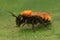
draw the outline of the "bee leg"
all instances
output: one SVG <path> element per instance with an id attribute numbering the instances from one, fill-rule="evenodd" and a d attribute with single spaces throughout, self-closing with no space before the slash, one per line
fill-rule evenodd
<path id="1" fill-rule="evenodd" d="M 16 26 L 19 27 L 21 27 L 19 26 L 23 23 L 20 23 Z"/>
<path id="2" fill-rule="evenodd" d="M 23 23 L 22 27 L 26 24 L 24 23 Z"/>
<path id="3" fill-rule="evenodd" d="M 32 24 L 32 30 L 35 32 L 34 24 Z"/>
<path id="4" fill-rule="evenodd" d="M 51 30 L 51 29 L 47 24 L 47 22 L 45 26 L 47 28 L 45 29 Z"/>
<path id="5" fill-rule="evenodd" d="M 27 20 L 25 19 L 23 19 L 23 23 L 22 28 L 27 22 Z"/>
<path id="6" fill-rule="evenodd" d="M 41 23 L 45 26 L 47 26 L 43 20 L 42 19 L 38 19 L 38 22 Z"/>
<path id="7" fill-rule="evenodd" d="M 32 22 L 32 29 L 34 33 L 35 31 L 34 22 Z"/>

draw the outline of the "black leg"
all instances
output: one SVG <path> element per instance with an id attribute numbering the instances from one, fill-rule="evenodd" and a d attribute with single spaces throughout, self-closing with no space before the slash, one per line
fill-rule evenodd
<path id="1" fill-rule="evenodd" d="M 18 25 L 17 23 L 17 27 L 21 27 L 19 26 L 23 23 L 19 23 Z"/>
<path id="2" fill-rule="evenodd" d="M 32 29 L 35 33 L 34 21 L 32 21 Z"/>
<path id="3" fill-rule="evenodd" d="M 22 27 L 26 24 L 24 23 L 23 23 Z"/>
<path id="4" fill-rule="evenodd" d="M 35 28 L 33 23 L 32 25 L 32 29 L 35 33 Z"/>
<path id="5" fill-rule="evenodd" d="M 38 22 L 44 25 L 45 26 L 47 26 L 47 24 L 40 18 L 38 18 Z"/>

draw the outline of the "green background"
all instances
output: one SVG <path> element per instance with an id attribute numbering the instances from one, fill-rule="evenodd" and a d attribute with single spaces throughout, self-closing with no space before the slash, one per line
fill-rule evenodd
<path id="1" fill-rule="evenodd" d="M 60 40 L 60 0 L 0 0 L 0 40 Z M 18 15 L 21 11 L 26 10 L 31 10 L 36 12 L 40 11 L 38 12 L 49 12 L 51 15 L 52 21 L 51 30 L 46 29 L 41 25 L 36 25 L 36 32 L 32 32 L 31 26 L 30 24 L 28 28 L 28 25 L 26 25 L 23 27 L 17 28 L 15 24 L 15 18 L 10 15 L 12 14 L 10 14 L 5 10 L 8 10 L 14 12 L 15 15 Z M 40 27 L 39 28 L 39 26 L 40 26 Z"/>

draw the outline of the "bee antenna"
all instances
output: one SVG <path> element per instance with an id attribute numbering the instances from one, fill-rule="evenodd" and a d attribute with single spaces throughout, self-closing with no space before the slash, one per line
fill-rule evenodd
<path id="1" fill-rule="evenodd" d="M 8 11 L 12 16 L 17 17 L 13 12 L 9 11 Z"/>

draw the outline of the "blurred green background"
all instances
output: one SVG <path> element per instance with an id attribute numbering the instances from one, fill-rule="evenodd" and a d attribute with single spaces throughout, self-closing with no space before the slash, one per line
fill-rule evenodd
<path id="1" fill-rule="evenodd" d="M 60 0 L 0 0 L 0 40 L 60 40 Z M 31 26 L 28 27 L 26 24 L 24 27 L 17 28 L 15 24 L 15 18 L 10 15 L 12 14 L 10 14 L 5 10 L 7 10 L 11 11 L 15 13 L 15 15 L 18 15 L 21 11 L 25 10 L 29 10 L 28 9 L 33 11 L 37 11 L 38 13 L 38 11 L 43 12 L 49 12 L 51 15 L 52 19 L 52 23 L 51 30 L 46 29 L 44 28 L 40 25 L 36 26 L 36 32 L 34 32 L 36 33 L 32 32 Z M 39 26 L 40 26 L 40 27 L 39 28 Z"/>

